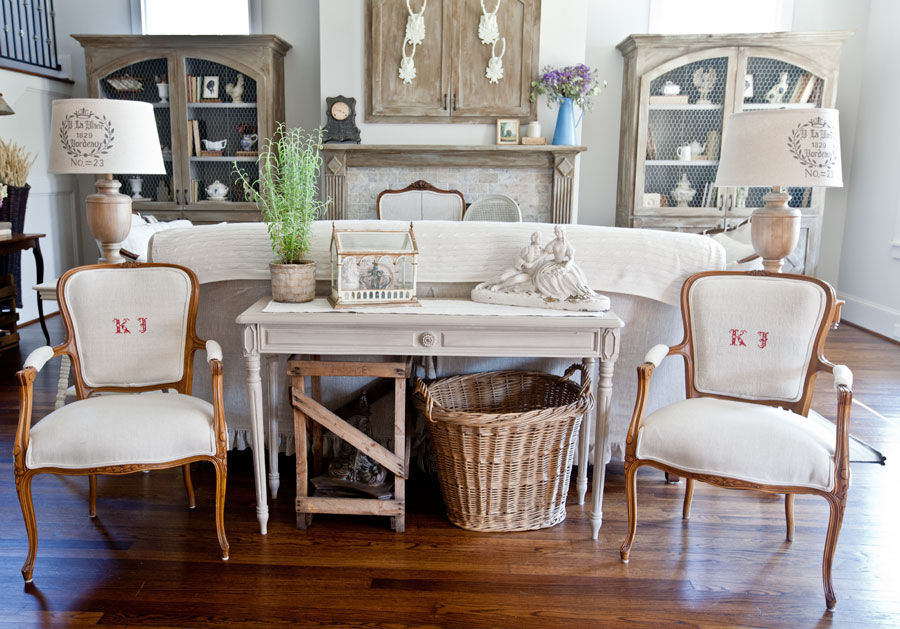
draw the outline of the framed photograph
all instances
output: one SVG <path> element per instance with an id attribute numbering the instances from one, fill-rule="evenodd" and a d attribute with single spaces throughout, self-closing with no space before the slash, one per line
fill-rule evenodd
<path id="1" fill-rule="evenodd" d="M 496 144 L 519 144 L 520 132 L 520 121 L 517 119 L 499 119 L 496 121 L 497 129 Z"/>
<path id="2" fill-rule="evenodd" d="M 203 80 L 202 99 L 219 99 L 219 76 L 204 76 Z"/>

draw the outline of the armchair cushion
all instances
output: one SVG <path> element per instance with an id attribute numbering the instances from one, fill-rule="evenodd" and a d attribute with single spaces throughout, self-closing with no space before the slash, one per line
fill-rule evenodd
<path id="1" fill-rule="evenodd" d="M 170 462 L 191 456 L 215 454 L 215 437 L 212 405 L 204 400 L 183 394 L 154 392 L 139 394 L 100 395 L 71 403 L 52 412 L 32 427 L 26 455 L 26 464 L 29 469 L 48 467 L 75 469 L 105 466 Z"/>
<path id="2" fill-rule="evenodd" d="M 653 460 L 688 472 L 728 477 L 765 485 L 812 487 L 830 492 L 834 484 L 835 426 L 820 416 L 805 417 L 783 409 L 758 404 L 712 398 L 693 398 L 674 403 L 651 414 L 644 419 L 638 435 L 636 453 L 639 458 Z"/>

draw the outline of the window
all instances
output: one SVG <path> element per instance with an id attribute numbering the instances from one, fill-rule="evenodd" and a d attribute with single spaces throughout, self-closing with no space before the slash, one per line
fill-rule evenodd
<path id="1" fill-rule="evenodd" d="M 656 34 L 742 33 L 787 31 L 791 30 L 793 12 L 793 0 L 651 0 L 650 9 L 649 32 Z"/>
<path id="2" fill-rule="evenodd" d="M 259 0 L 132 0 L 133 22 L 133 30 L 137 33 L 148 35 L 208 34 L 213 35 L 236 34 L 248 34 L 259 31 Z"/>

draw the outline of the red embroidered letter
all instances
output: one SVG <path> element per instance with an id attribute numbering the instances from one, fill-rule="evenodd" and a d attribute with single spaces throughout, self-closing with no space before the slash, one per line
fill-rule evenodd
<path id="1" fill-rule="evenodd" d="M 742 346 L 746 347 L 746 343 L 743 341 L 742 337 L 746 332 L 746 330 L 731 329 L 731 346 Z"/>
<path id="2" fill-rule="evenodd" d="M 142 317 L 138 317 L 137 319 L 140 323 L 140 333 L 143 334 L 146 332 L 147 328 L 147 318 Z"/>
<path id="3" fill-rule="evenodd" d="M 758 345 L 759 348 L 762 349 L 766 347 L 768 338 L 768 331 L 758 331 L 759 338 Z"/>
<path id="4" fill-rule="evenodd" d="M 117 319 L 112 319 L 116 326 L 116 334 L 130 334 L 130 332 L 126 326 L 126 325 L 129 320 L 127 317 L 121 320 Z"/>

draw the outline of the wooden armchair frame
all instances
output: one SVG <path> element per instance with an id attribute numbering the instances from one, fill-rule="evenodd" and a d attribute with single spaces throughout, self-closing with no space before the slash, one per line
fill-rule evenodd
<path id="1" fill-rule="evenodd" d="M 466 205 L 463 193 L 458 190 L 446 190 L 437 188 L 425 180 L 417 180 L 404 188 L 396 190 L 389 189 L 381 191 L 376 198 L 376 210 L 378 219 L 382 221 L 381 209 L 382 198 L 386 195 L 394 195 L 417 191 L 421 192 L 425 191 L 448 195 L 457 195 L 460 199 L 461 205 L 460 220 L 463 221 L 466 210 Z"/>
<path id="2" fill-rule="evenodd" d="M 28 358 L 22 370 L 17 372 L 20 411 L 13 452 L 14 460 L 15 482 L 29 540 L 29 551 L 21 572 L 26 582 L 32 582 L 37 546 L 37 528 L 31 492 L 31 481 L 36 474 L 47 473 L 62 475 L 90 475 L 89 516 L 96 517 L 97 474 L 122 475 L 141 471 L 182 467 L 190 508 L 194 507 L 194 495 L 190 475 L 190 463 L 197 461 L 210 461 L 214 465 L 216 473 L 216 527 L 223 560 L 228 560 L 229 546 L 224 529 L 224 506 L 227 472 L 227 433 L 224 411 L 222 380 L 222 351 L 217 342 L 201 340 L 196 333 L 196 321 L 199 302 L 199 281 L 190 269 L 171 264 L 144 264 L 128 262 L 121 265 L 112 264 L 94 265 L 72 269 L 61 276 L 58 283 L 58 299 L 66 333 L 65 342 L 54 347 L 45 346 L 34 351 Z M 52 467 L 27 468 L 26 459 L 32 422 L 33 384 L 38 372 L 49 359 L 63 355 L 68 356 L 72 363 L 77 400 L 85 399 L 98 392 L 139 393 L 148 391 L 172 389 L 187 396 L 191 394 L 194 352 L 200 349 L 206 350 L 212 378 L 215 440 L 215 455 L 198 455 L 162 463 L 117 465 L 76 469 Z M 136 387 L 109 386 L 91 387 L 85 383 L 71 314 L 65 299 L 65 285 L 78 272 L 108 268 L 146 268 L 150 267 L 169 267 L 185 272 L 189 277 L 192 285 L 186 328 L 183 376 L 179 381 Z"/>
<path id="3" fill-rule="evenodd" d="M 682 289 L 681 304 L 685 335 L 680 344 L 670 347 L 658 344 L 648 352 L 644 363 L 638 367 L 638 390 L 632 419 L 626 438 L 625 463 L 625 480 L 629 521 L 627 536 L 620 549 L 622 563 L 627 563 L 636 532 L 636 473 L 639 467 L 646 465 L 687 479 L 682 516 L 689 519 L 695 480 L 730 489 L 744 489 L 785 495 L 785 509 L 788 541 L 792 541 L 794 534 L 794 494 L 816 494 L 826 499 L 831 509 L 824 550 L 822 574 L 827 608 L 833 611 L 836 601 L 832 581 L 832 563 L 845 509 L 850 478 L 849 463 L 849 422 L 852 397 L 852 375 L 847 367 L 833 364 L 824 357 L 823 352 L 828 330 L 839 319 L 840 309 L 833 288 L 819 279 L 800 275 L 776 274 L 759 271 L 746 273 L 717 271 L 697 274 L 687 280 Z M 832 373 L 837 394 L 837 423 L 835 453 L 834 485 L 831 491 L 800 486 L 766 485 L 723 476 L 700 474 L 636 456 L 637 437 L 643 421 L 651 376 L 664 357 L 680 355 L 685 363 L 686 398 L 707 397 L 779 407 L 808 417 L 816 377 L 820 372 Z M 751 276 L 792 278 L 812 283 L 824 289 L 826 300 L 823 316 L 816 333 L 811 356 L 803 384 L 802 395 L 795 403 L 781 400 L 751 400 L 739 397 L 702 393 L 695 388 L 694 377 L 695 354 L 689 304 L 690 289 L 695 282 L 705 276 Z"/>

